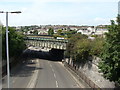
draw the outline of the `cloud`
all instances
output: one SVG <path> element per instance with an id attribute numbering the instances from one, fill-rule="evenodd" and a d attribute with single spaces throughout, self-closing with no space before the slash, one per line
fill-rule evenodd
<path id="1" fill-rule="evenodd" d="M 69 2 L 74 3 L 89 2 L 118 2 L 120 0 L 34 0 L 32 1 L 30 0 L 32 2 L 42 3 L 43 1 L 43 3 L 56 2 L 68 2 L 71 3 Z M 27 0 L 27 1 L 28 1 L 28 0 Z"/>
<path id="2" fill-rule="evenodd" d="M 110 20 L 112 19 L 108 18 L 102 18 L 98 17 L 93 20 L 95 23 L 99 25 L 99 24 L 108 25 L 110 24 Z"/>
<path id="3" fill-rule="evenodd" d="M 0 2 L 33 2 L 35 0 L 0 0 Z"/>
<path id="4" fill-rule="evenodd" d="M 118 18 L 113 18 L 110 20 L 112 20 L 116 21 L 117 19 Z"/>
<path id="5" fill-rule="evenodd" d="M 102 18 L 98 18 L 98 17 L 93 20 L 98 21 L 106 21 L 106 19 Z"/>
<path id="6" fill-rule="evenodd" d="M 34 2 L 32 3 L 36 2 L 40 2 L 38 3 L 43 2 L 118 2 L 120 0 L 0 0 L 0 2 Z"/>
<path id="7" fill-rule="evenodd" d="M 115 3 L 113 6 L 113 3 L 101 3 L 102 4 L 96 3 L 78 3 L 81 2 L 91 2 L 96 1 L 94 0 L 74 0 L 0 0 L 0 2 L 5 2 L 2 4 L 0 4 L 0 8 L 1 10 L 10 11 L 14 11 L 18 10 L 22 11 L 22 13 L 17 15 L 15 14 L 9 14 L 9 25 L 13 26 L 16 25 L 27 25 L 38 24 L 36 25 L 45 24 L 75 24 L 79 25 L 83 23 L 88 24 L 86 25 L 95 24 L 102 24 L 102 23 L 106 24 L 106 23 L 108 24 L 110 20 L 110 18 L 104 18 L 110 16 L 111 17 L 115 16 L 112 14 L 117 12 L 113 10 L 118 7 L 115 7 Z M 0 13 L 0 19 L 5 25 L 5 15 L 1 15 Z M 103 0 L 96 0 L 98 2 L 102 2 Z M 105 0 L 103 1 L 106 2 L 109 0 L 107 0 Z M 116 0 L 110 0 L 109 1 L 114 1 Z M 10 3 L 5 3 L 7 2 L 12 2 Z M 113 9 L 112 11 L 111 8 Z M 29 6 L 28 4 L 29 2 Z M 6 4 L 6 8 L 5 6 Z M 104 16 L 103 14 L 104 12 Z M 97 17 L 99 18 L 96 18 Z"/>

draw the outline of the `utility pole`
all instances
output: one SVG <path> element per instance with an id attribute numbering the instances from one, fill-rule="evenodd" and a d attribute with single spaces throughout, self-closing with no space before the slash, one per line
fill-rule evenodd
<path id="1" fill-rule="evenodd" d="M 9 45 L 8 32 L 9 32 L 8 29 L 8 13 L 21 13 L 21 11 L 9 12 L 0 11 L 0 13 L 5 13 L 6 15 L 6 47 L 7 61 L 7 88 L 10 88 L 10 69 L 9 56 Z"/>
<path id="2" fill-rule="evenodd" d="M 120 25 L 120 0 L 118 3 L 118 25 Z"/>

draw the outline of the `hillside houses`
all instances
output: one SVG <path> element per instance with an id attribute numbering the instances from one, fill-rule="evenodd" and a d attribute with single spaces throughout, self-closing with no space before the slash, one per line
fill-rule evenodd
<path id="1" fill-rule="evenodd" d="M 102 35 L 106 33 L 108 33 L 108 29 L 102 28 L 98 28 L 96 29 L 94 34 L 97 35 Z"/>
<path id="2" fill-rule="evenodd" d="M 48 32 L 49 28 L 53 28 L 54 29 L 54 33 L 57 33 L 58 30 L 62 30 L 63 32 L 68 31 L 72 31 L 70 30 L 75 31 L 78 33 L 79 33 L 87 35 L 102 35 L 107 32 L 108 32 L 108 31 L 105 25 L 93 26 L 82 26 L 68 25 L 44 25 L 36 26 L 38 25 L 33 25 L 31 26 L 22 26 L 16 27 L 16 30 L 20 30 L 24 32 L 25 35 L 30 35 L 34 33 L 35 31 L 39 33 L 36 34 L 41 35 L 48 35 Z"/>
<path id="3" fill-rule="evenodd" d="M 76 32 L 79 33 L 87 35 L 90 35 L 95 32 L 95 28 L 91 27 L 81 27 L 81 29 Z"/>
<path id="4" fill-rule="evenodd" d="M 102 27 L 99 26 L 95 27 L 83 27 L 79 30 L 76 32 L 79 33 L 87 35 L 102 35 L 108 32 L 108 29 L 106 27 Z"/>

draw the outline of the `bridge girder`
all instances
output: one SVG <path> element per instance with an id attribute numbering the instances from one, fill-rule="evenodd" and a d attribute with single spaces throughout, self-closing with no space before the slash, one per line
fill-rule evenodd
<path id="1" fill-rule="evenodd" d="M 59 49 L 66 50 L 66 46 L 67 42 L 59 41 L 55 40 L 57 41 L 53 40 L 55 41 L 49 40 L 37 40 L 33 39 L 35 40 L 30 39 L 26 39 L 26 44 L 27 46 L 32 45 L 32 46 L 41 47 L 50 48 Z"/>

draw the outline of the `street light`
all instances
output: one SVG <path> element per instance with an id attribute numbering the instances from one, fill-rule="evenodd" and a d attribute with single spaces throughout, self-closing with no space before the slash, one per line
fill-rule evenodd
<path id="1" fill-rule="evenodd" d="M 21 11 L 8 12 L 0 11 L 0 13 L 6 13 L 6 47 L 7 61 L 7 85 L 9 89 L 10 87 L 10 71 L 9 58 L 9 51 L 8 38 L 8 13 L 21 13 Z"/>

